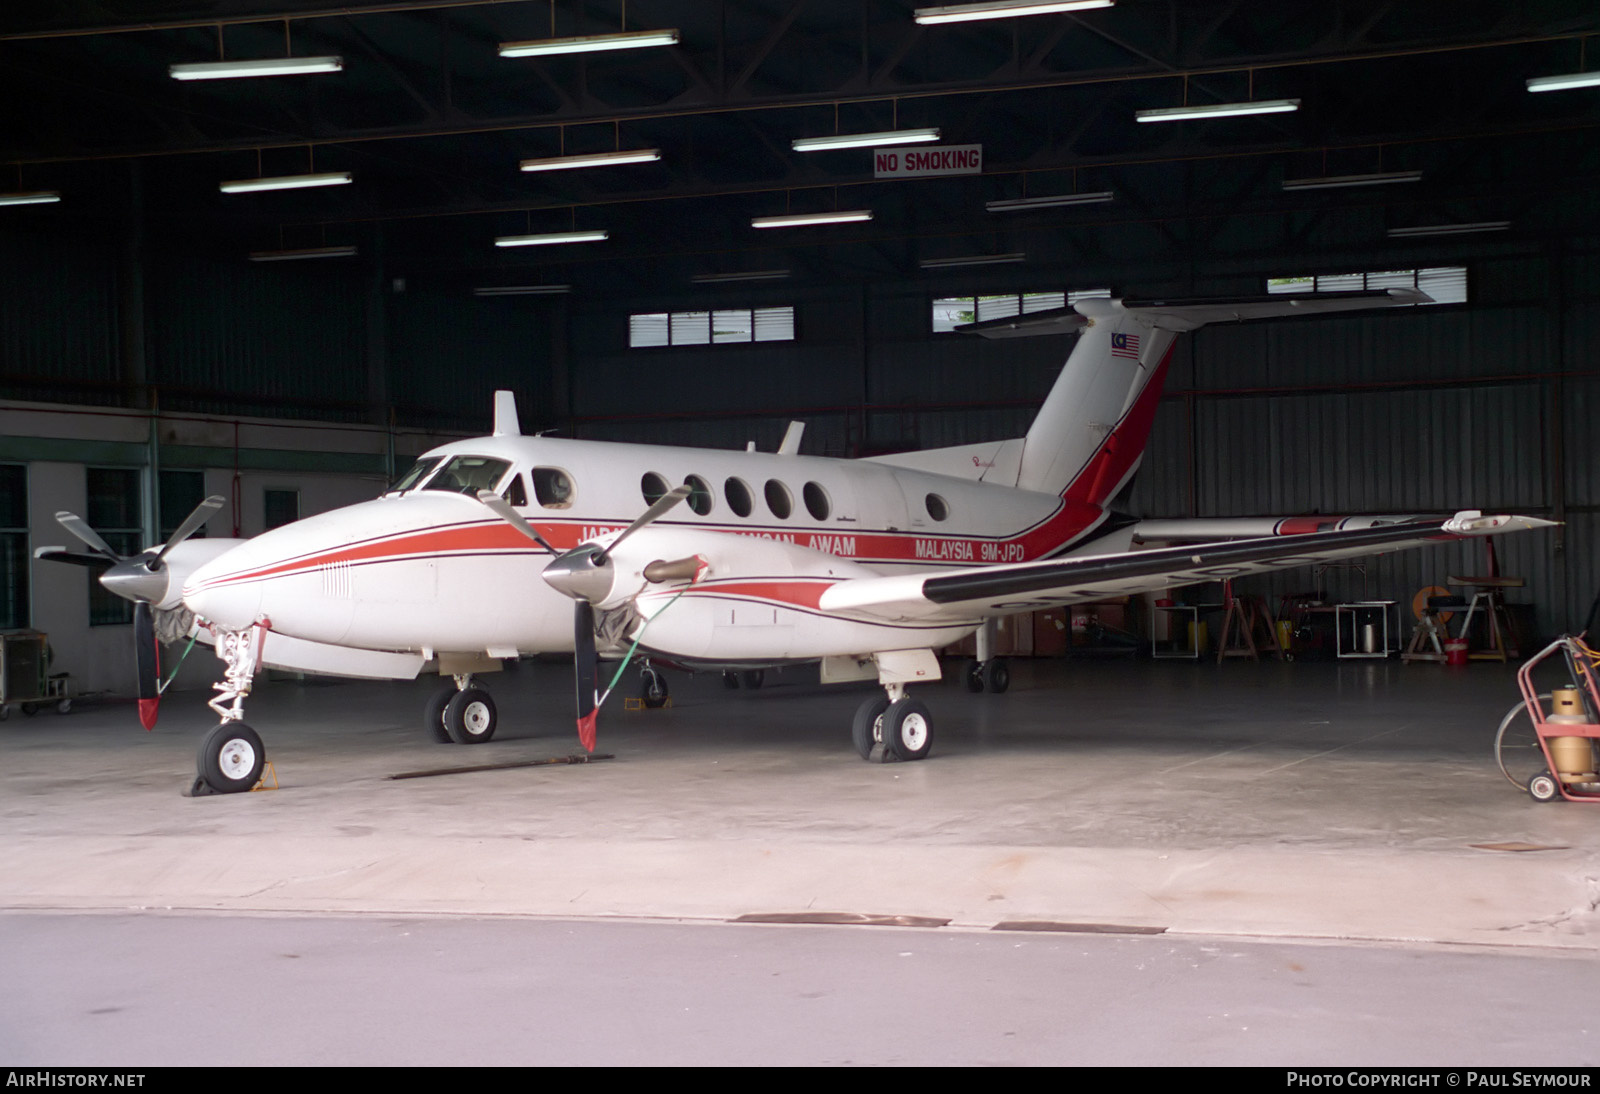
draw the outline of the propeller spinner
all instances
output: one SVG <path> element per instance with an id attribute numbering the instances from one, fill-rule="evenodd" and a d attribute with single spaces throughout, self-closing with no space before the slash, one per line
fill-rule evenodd
<path id="1" fill-rule="evenodd" d="M 561 554 L 500 496 L 486 490 L 478 492 L 479 500 L 535 542 L 556 556 L 542 573 L 545 581 L 558 591 L 574 600 L 574 661 L 578 736 L 586 751 L 594 751 L 599 698 L 597 685 L 598 665 L 595 638 L 595 603 L 605 601 L 613 592 L 616 574 L 610 556 L 622 542 L 666 513 L 690 495 L 691 487 L 684 483 L 661 497 L 608 544 L 589 541 Z M 652 563 L 653 568 L 667 564 L 673 577 L 685 570 L 685 565 Z M 667 579 L 659 576 L 646 578 L 653 581 Z"/>

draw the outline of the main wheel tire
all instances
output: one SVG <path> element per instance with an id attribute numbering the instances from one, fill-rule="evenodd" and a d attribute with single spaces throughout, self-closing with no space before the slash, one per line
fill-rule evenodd
<path id="1" fill-rule="evenodd" d="M 197 755 L 197 774 L 216 793 L 236 793 L 248 791 L 259 782 L 266 758 L 265 750 L 259 735 L 249 726 L 241 722 L 230 722 L 217 726 L 204 739 Z"/>
<path id="2" fill-rule="evenodd" d="M 458 691 L 446 704 L 443 717 L 443 723 L 452 740 L 459 744 L 474 744 L 487 742 L 493 737 L 497 723 L 497 713 L 494 702 L 487 690 L 474 686 Z"/>
<path id="3" fill-rule="evenodd" d="M 644 669 L 641 675 L 641 688 L 640 695 L 643 706 L 648 709 L 659 709 L 665 705 L 669 697 L 669 688 L 665 677 L 654 669 Z"/>
<path id="4" fill-rule="evenodd" d="M 1004 693 L 1008 688 L 1010 681 L 1009 667 L 1005 659 L 997 658 L 988 662 L 984 669 L 984 686 L 987 691 L 994 694 Z"/>
<path id="5" fill-rule="evenodd" d="M 852 742 L 857 752 L 863 760 L 869 760 L 874 746 L 882 742 L 882 725 L 884 714 L 890 705 L 886 696 L 878 695 L 867 700 L 858 707 L 852 723 Z"/>
<path id="6" fill-rule="evenodd" d="M 882 728 L 885 757 L 906 761 L 920 760 L 926 757 L 931 749 L 933 735 L 930 715 L 925 705 L 908 696 L 889 706 L 883 717 Z"/>
<path id="7" fill-rule="evenodd" d="M 1541 774 L 1548 774 L 1549 765 L 1525 703 L 1519 701 L 1507 713 L 1500 723 L 1495 740 L 1495 753 L 1498 766 L 1507 779 L 1520 789 L 1529 790 L 1532 779 Z M 1551 694 L 1545 693 L 1537 697 L 1542 704 L 1551 700 Z"/>
<path id="8" fill-rule="evenodd" d="M 758 669 L 744 671 L 739 674 L 742 687 L 748 690 L 759 690 L 764 684 L 764 670 Z"/>
<path id="9" fill-rule="evenodd" d="M 445 724 L 445 709 L 459 690 L 452 685 L 447 685 L 438 689 L 428 700 L 424 707 L 423 718 L 424 729 L 433 741 L 444 744 L 452 743 L 453 739 Z"/>
<path id="10" fill-rule="evenodd" d="M 973 693 L 982 693 L 985 689 L 984 662 L 974 660 L 970 665 L 965 674 L 965 682 L 968 690 Z"/>
<path id="11" fill-rule="evenodd" d="M 1561 797 L 1560 783 L 1547 770 L 1533 777 L 1528 784 L 1528 791 L 1531 797 L 1537 802 L 1543 803 L 1556 800 Z"/>

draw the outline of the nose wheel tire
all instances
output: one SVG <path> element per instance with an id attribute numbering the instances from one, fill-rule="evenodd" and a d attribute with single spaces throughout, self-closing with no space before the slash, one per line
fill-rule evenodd
<path id="1" fill-rule="evenodd" d="M 874 747 L 882 742 L 882 726 L 884 714 L 890 705 L 886 696 L 879 695 L 869 699 L 860 706 L 855 714 L 852 726 L 852 742 L 857 752 L 863 760 L 868 760 Z"/>
<path id="2" fill-rule="evenodd" d="M 265 762 L 265 750 L 259 735 L 250 727 L 238 721 L 217 726 L 205 737 L 197 757 L 197 774 L 215 793 L 236 793 L 250 790 L 260 779 Z"/>
<path id="3" fill-rule="evenodd" d="M 429 699 L 425 705 L 423 716 L 424 728 L 431 740 L 445 745 L 454 741 L 445 724 L 445 711 L 450 701 L 459 691 L 453 686 L 445 686 L 437 690 Z"/>
<path id="4" fill-rule="evenodd" d="M 921 760 L 929 754 L 933 738 L 931 717 L 925 705 L 908 696 L 890 705 L 883 716 L 882 725 L 885 759 L 892 758 L 905 761 Z"/>
<path id="5" fill-rule="evenodd" d="M 485 743 L 493 737 L 497 723 L 497 713 L 494 702 L 486 690 L 476 687 L 469 687 L 457 692 L 444 707 L 443 721 L 450 738 L 459 744 Z"/>

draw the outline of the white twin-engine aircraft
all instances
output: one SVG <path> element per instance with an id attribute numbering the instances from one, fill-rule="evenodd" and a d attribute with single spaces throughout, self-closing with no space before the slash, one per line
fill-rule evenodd
<path id="1" fill-rule="evenodd" d="M 857 709 L 851 735 L 862 758 L 914 760 L 928 756 L 933 738 L 931 713 L 906 687 L 941 677 L 936 650 L 979 631 L 979 663 L 968 683 L 976 690 L 1005 688 L 1004 664 L 988 656 L 992 620 L 1000 616 L 1546 524 L 1536 519 L 1463 512 L 1447 519 L 1354 518 L 1211 527 L 1205 544 L 1131 551 L 1138 525 L 1113 519 L 1108 505 L 1134 474 L 1148 438 L 1175 336 L 1209 322 L 1410 304 L 1429 299 L 1411 289 L 1206 301 L 1085 300 L 1068 309 L 973 327 L 989 337 L 1081 329 L 1081 335 L 1025 438 L 858 460 L 801 456 L 797 423 L 776 453 L 619 444 L 521 435 L 511 393 L 497 393 L 493 435 L 434 448 L 381 497 L 288 525 L 226 548 L 194 546 L 214 556 L 140 594 L 123 579 L 124 596 L 194 613 L 228 668 L 212 705 L 223 718 L 201 749 L 197 790 L 240 791 L 256 783 L 265 754 L 259 738 L 242 720 L 242 703 L 258 665 L 378 678 L 412 678 L 431 660 L 455 682 L 428 703 L 426 723 L 441 740 L 484 742 L 495 732 L 496 708 L 477 675 L 525 652 L 575 651 L 579 739 L 593 749 L 598 652 L 614 659 L 636 652 L 662 663 L 746 673 L 787 662 L 821 661 L 823 680 L 876 679 L 884 689 Z M 665 683 L 647 666 L 646 698 L 660 700 Z M 118 566 L 150 576 L 150 551 Z M 165 566 L 179 570 L 185 544 L 175 535 Z M 1179 538 L 1181 522 L 1163 521 L 1165 539 Z"/>

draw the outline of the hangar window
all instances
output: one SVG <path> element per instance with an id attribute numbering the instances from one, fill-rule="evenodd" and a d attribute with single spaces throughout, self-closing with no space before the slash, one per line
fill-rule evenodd
<path id="1" fill-rule="evenodd" d="M 942 298 L 935 299 L 932 304 L 932 330 L 936 333 L 953 331 L 959 325 L 1061 308 L 1086 298 L 1109 298 L 1110 289 L 1090 289 L 1067 292 L 1037 292 Z"/>
<path id="2" fill-rule="evenodd" d="M 1465 303 L 1467 299 L 1467 270 L 1462 266 L 1405 270 L 1374 271 L 1359 273 L 1304 275 L 1267 279 L 1266 287 L 1269 294 L 1323 291 L 1368 291 L 1396 287 L 1415 288 L 1427 293 L 1435 304 Z"/>
<path id="3" fill-rule="evenodd" d="M 141 471 L 130 468 L 87 468 L 85 472 L 87 524 L 98 532 L 112 550 L 123 557 L 138 554 L 143 533 L 143 493 Z M 98 574 L 92 570 L 88 573 L 90 626 L 131 623 L 133 614 L 132 603 L 106 590 L 98 580 Z"/>
<path id="4" fill-rule="evenodd" d="M 204 499 L 204 472 L 197 470 L 161 470 L 158 475 L 160 512 L 157 539 L 164 543 Z M 208 534 L 203 524 L 191 534 L 190 538 L 203 538 Z"/>
<path id="5" fill-rule="evenodd" d="M 545 467 L 532 468 L 531 475 L 535 497 L 540 506 L 547 509 L 563 509 L 571 506 L 574 492 L 572 479 L 566 472 L 557 468 Z"/>
<path id="6" fill-rule="evenodd" d="M 739 517 L 748 517 L 753 509 L 753 500 L 749 487 L 743 480 L 736 477 L 731 477 L 725 481 L 724 490 L 724 495 L 728 504 Z"/>
<path id="7" fill-rule="evenodd" d="M 27 467 L 23 465 L 0 465 L 0 628 L 22 628 L 29 624 L 28 511 L 27 486 Z"/>
<path id="8" fill-rule="evenodd" d="M 709 514 L 712 510 L 714 503 L 713 495 L 707 482 L 699 476 L 691 475 L 685 478 L 685 485 L 690 486 L 690 492 L 687 498 L 687 503 L 692 511 L 701 516 Z"/>
<path id="9" fill-rule="evenodd" d="M 480 490 L 494 488 L 509 467 L 508 461 L 476 456 L 455 456 L 425 485 L 424 490 L 448 491 L 474 495 Z"/>
<path id="10" fill-rule="evenodd" d="M 794 306 L 764 308 L 634 314 L 630 316 L 629 343 L 631 348 L 666 346 L 745 343 L 795 340 Z"/>
<path id="11" fill-rule="evenodd" d="M 808 511 L 814 519 L 821 521 L 826 520 L 831 512 L 831 503 L 827 491 L 818 483 L 811 481 L 804 485 L 802 493 L 804 502 Z"/>
<path id="12" fill-rule="evenodd" d="M 766 481 L 764 492 L 765 500 L 769 510 L 779 519 L 787 519 L 792 513 L 792 497 L 788 488 L 781 482 L 775 479 Z"/>
<path id="13" fill-rule="evenodd" d="M 670 488 L 665 479 L 657 473 L 649 472 L 644 475 L 641 480 L 641 493 L 647 505 L 652 504 L 669 492 Z"/>

